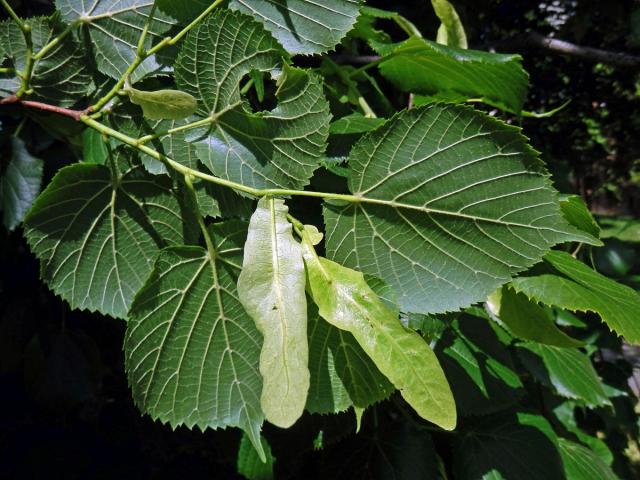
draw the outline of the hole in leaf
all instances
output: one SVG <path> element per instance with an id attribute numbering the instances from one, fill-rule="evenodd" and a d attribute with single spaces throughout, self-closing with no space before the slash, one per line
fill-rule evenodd
<path id="1" fill-rule="evenodd" d="M 241 95 L 250 104 L 251 108 L 254 113 L 269 111 L 273 110 L 277 105 L 277 100 L 276 96 L 277 86 L 275 82 L 268 73 L 253 70 L 243 77 L 240 83 Z"/>

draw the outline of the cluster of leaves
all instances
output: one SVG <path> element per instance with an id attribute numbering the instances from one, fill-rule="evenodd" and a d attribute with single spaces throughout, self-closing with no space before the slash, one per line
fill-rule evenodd
<path id="1" fill-rule="evenodd" d="M 4 226 L 10 230 L 22 223 L 29 246 L 40 262 L 42 281 L 73 308 L 99 312 L 128 322 L 123 352 L 133 398 L 141 411 L 172 426 L 211 428 L 239 427 L 246 433 L 239 452 L 239 472 L 256 479 L 270 474 L 276 454 L 261 434 L 263 421 L 288 429 L 305 414 L 337 414 L 353 409 L 364 433 L 381 424 L 345 461 L 358 472 L 365 461 L 378 474 L 437 476 L 452 470 L 457 478 L 614 478 L 614 458 L 605 441 L 580 428 L 584 414 L 616 419 L 613 408 L 623 391 L 602 383 L 590 358 L 597 340 L 571 312 L 588 312 L 606 324 L 597 334 L 608 341 L 640 342 L 640 297 L 637 292 L 598 273 L 565 250 L 601 245 L 600 228 L 578 196 L 559 196 L 540 157 L 517 127 L 464 104 L 477 101 L 502 111 L 507 120 L 522 116 L 529 81 L 518 56 L 467 50 L 467 37 L 454 7 L 445 0 L 432 0 L 442 24 L 436 41 L 427 40 L 407 18 L 351 0 L 311 1 L 58 0 L 52 16 L 20 19 L 3 0 L 12 18 L 0 24 L 0 88 L 6 105 L 24 118 L 12 136 L 0 186 Z M 31 155 L 20 134 L 26 120 L 39 122 L 52 135 L 60 132 L 38 110 L 47 110 L 80 126 L 75 137 L 80 160 L 61 168 L 41 192 L 43 161 Z M 360 68 L 337 64 L 328 53 L 340 43 L 347 57 L 376 52 L 377 58 Z M 315 446 L 328 451 L 345 446 L 342 434 L 315 437 Z M 384 81 L 412 108 L 400 108 L 382 92 Z M 409 36 L 399 41 L 383 29 L 387 21 Z M 434 446 L 434 440 L 455 428 L 454 439 Z M 391 398 L 392 408 L 378 415 L 380 402 Z M 370 452 L 388 452 L 386 464 Z M 414 471 L 413 456 L 424 462 Z M 322 217 L 313 209 L 321 199 Z M 450 466 L 441 460 L 454 453 Z"/>

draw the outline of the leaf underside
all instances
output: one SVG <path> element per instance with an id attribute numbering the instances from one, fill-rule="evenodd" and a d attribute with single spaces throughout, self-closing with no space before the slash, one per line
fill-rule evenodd
<path id="1" fill-rule="evenodd" d="M 235 221 L 215 225 L 209 228 L 218 254 L 214 260 L 202 247 L 171 247 L 161 252 L 148 281 L 138 294 L 132 306 L 125 341 L 126 370 L 136 403 L 142 411 L 173 426 L 185 425 L 190 428 L 197 426 L 201 429 L 237 426 L 245 431 L 258 451 L 261 451 L 260 430 L 263 420 L 260 404 L 262 381 L 258 367 L 262 340 L 259 332 L 239 301 L 236 286 L 242 259 L 242 247 L 246 234 L 246 224 Z"/>
<path id="2" fill-rule="evenodd" d="M 304 188 L 323 158 L 327 138 L 330 115 L 320 79 L 316 74 L 282 64 L 287 55 L 261 24 L 249 16 L 236 12 L 221 10 L 215 12 L 191 31 L 185 40 L 175 68 L 176 80 L 179 88 L 197 98 L 199 106 L 198 113 L 202 117 L 225 112 L 209 130 L 195 136 L 197 153 L 204 165 L 215 175 L 254 188 Z M 254 113 L 240 92 L 241 79 L 253 71 L 269 72 L 278 82 L 277 107 L 270 111 Z M 200 48 L 202 44 L 212 46 L 205 53 Z"/>
<path id="3" fill-rule="evenodd" d="M 164 245 L 184 243 L 183 228 L 180 205 L 173 193 L 170 179 L 150 176 L 141 165 L 131 161 L 131 157 L 125 153 L 116 155 L 119 172 L 114 175 L 107 166 L 84 163 L 62 168 L 35 202 L 25 221 L 25 235 L 32 251 L 41 260 L 41 277 L 54 292 L 69 302 L 72 308 L 86 309 L 125 319 L 135 293 L 141 288 L 150 272 L 156 254 Z"/>
<path id="4" fill-rule="evenodd" d="M 345 206 L 329 202 L 325 202 L 326 244 L 328 257 L 342 264 L 380 278 L 397 290 L 401 311 L 421 313 L 437 313 L 456 310 L 482 300 L 517 273 L 535 264 L 556 243 L 575 240 L 592 243 L 598 241 L 569 225 L 561 215 L 556 192 L 541 161 L 517 129 L 466 107 L 447 105 L 432 105 L 399 114 L 376 131 L 363 137 L 352 149 L 349 159 L 349 189 L 362 202 Z"/>
<path id="5" fill-rule="evenodd" d="M 228 7 L 252 15 L 257 19 L 263 22 L 265 26 L 284 47 L 290 54 L 314 54 L 327 52 L 335 47 L 354 25 L 359 14 L 361 0 L 325 0 L 321 2 L 310 0 L 231 0 Z"/>

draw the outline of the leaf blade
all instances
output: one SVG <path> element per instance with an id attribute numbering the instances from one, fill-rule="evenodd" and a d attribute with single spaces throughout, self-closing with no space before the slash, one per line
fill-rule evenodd
<path id="1" fill-rule="evenodd" d="M 538 262 L 553 244 L 576 239 L 593 244 L 597 239 L 570 226 L 561 215 L 557 197 L 542 163 L 518 130 L 465 107 L 446 105 L 431 105 L 399 114 L 377 130 L 364 136 L 353 148 L 349 157 L 349 189 L 361 202 L 344 207 L 326 202 L 324 210 L 328 257 L 346 266 L 380 278 L 396 289 L 402 311 L 418 313 L 438 313 L 456 310 L 482 300 L 515 274 Z"/>
<path id="2" fill-rule="evenodd" d="M 293 54 L 312 54 L 323 53 L 334 48 L 353 26 L 359 14 L 361 0 L 329 0 L 321 3 L 308 0 L 254 0 L 250 2 L 246 0 L 231 0 L 229 8 L 250 14 L 264 23 L 265 27 L 277 38 L 287 51 Z"/>
<path id="3" fill-rule="evenodd" d="M 127 374 L 136 404 L 145 413 L 175 427 L 183 424 L 190 428 L 197 426 L 202 429 L 238 426 L 244 430 L 264 460 L 265 456 L 260 437 L 263 416 L 260 406 L 261 377 L 257 367 L 261 345 L 260 334 L 237 298 L 236 285 L 238 268 L 234 264 L 244 241 L 246 227 L 240 222 L 231 222 L 210 227 L 218 254 L 214 260 L 204 248 L 177 246 L 163 250 L 158 257 L 152 275 L 136 297 L 132 307 L 125 337 L 125 361 Z"/>
<path id="4" fill-rule="evenodd" d="M 0 208 L 3 212 L 3 224 L 7 230 L 12 231 L 22 222 L 40 191 L 42 180 L 44 161 L 33 156 L 28 152 L 23 141 L 13 136 L 11 140 L 11 157 L 5 173 L 0 179 Z"/>

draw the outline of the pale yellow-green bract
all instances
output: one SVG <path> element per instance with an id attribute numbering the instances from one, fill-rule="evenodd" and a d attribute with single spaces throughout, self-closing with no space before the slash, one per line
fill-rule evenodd
<path id="1" fill-rule="evenodd" d="M 309 388 L 307 321 L 307 308 L 305 292 L 305 273 L 301 246 L 293 237 L 291 224 L 287 220 L 288 209 L 282 199 L 262 198 L 252 217 L 244 252 L 243 268 L 238 281 L 238 293 L 241 302 L 265 338 L 260 357 L 260 371 L 264 382 L 261 397 L 261 405 L 266 419 L 275 425 L 284 428 L 291 426 L 303 413 Z"/>
<path id="2" fill-rule="evenodd" d="M 142 107 L 144 116 L 153 120 L 179 120 L 193 115 L 197 109 L 197 101 L 191 94 L 177 90 L 160 90 L 151 92 L 138 90 L 133 88 L 128 88 L 126 91 L 130 98 L 131 102 Z"/>
<path id="3" fill-rule="evenodd" d="M 421 417 L 434 423 L 447 430 L 455 429 L 457 418 L 455 402 L 449 384 L 434 352 L 419 334 L 404 327 L 396 316 L 380 299 L 365 282 L 363 274 L 316 255 L 308 238 L 303 244 L 310 293 L 319 308 L 320 316 L 336 327 L 351 333 L 380 370 L 400 392 L 404 398 Z"/>

